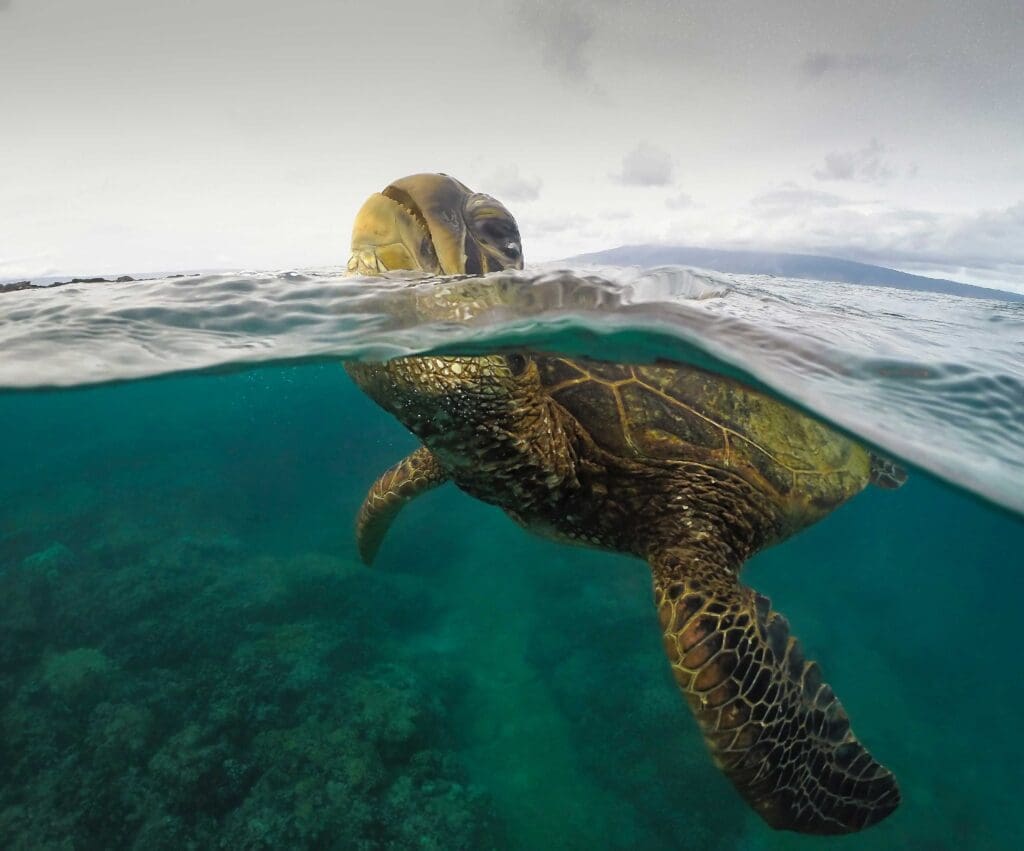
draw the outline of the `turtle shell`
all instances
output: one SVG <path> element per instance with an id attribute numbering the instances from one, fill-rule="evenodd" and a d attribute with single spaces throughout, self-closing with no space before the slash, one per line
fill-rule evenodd
<path id="1" fill-rule="evenodd" d="M 774 399 L 725 377 L 687 366 L 627 365 L 568 358 L 537 358 L 540 380 L 547 393 L 580 424 L 600 448 L 623 459 L 667 465 L 678 462 L 695 463 L 737 473 L 765 493 L 797 527 L 819 518 L 861 490 L 869 481 L 871 466 L 867 450 L 823 424 Z"/>

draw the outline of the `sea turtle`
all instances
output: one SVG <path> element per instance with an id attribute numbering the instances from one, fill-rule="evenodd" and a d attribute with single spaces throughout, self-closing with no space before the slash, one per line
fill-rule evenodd
<path id="1" fill-rule="evenodd" d="M 900 484 L 903 472 L 812 418 L 729 378 L 684 365 L 627 365 L 521 351 L 476 357 L 414 356 L 377 363 L 350 363 L 347 370 L 360 387 L 422 440 L 422 445 L 374 483 L 357 518 L 358 547 L 365 561 L 371 561 L 390 522 L 406 502 L 448 480 L 474 497 L 499 506 L 526 529 L 563 540 L 636 556 L 649 561 L 665 647 L 675 678 L 700 726 L 715 761 L 750 805 L 773 827 L 815 834 L 851 833 L 876 823 L 895 810 L 901 797 L 892 773 L 879 764 L 853 735 L 847 715 L 815 663 L 805 660 L 785 618 L 771 608 L 770 600 L 740 582 L 740 570 L 749 556 L 815 522 L 873 481 L 886 488 Z M 350 272 L 363 275 L 398 268 L 448 274 L 523 267 L 519 233 L 514 219 L 500 203 L 444 175 L 415 175 L 395 182 L 365 203 L 355 221 Z M 480 286 L 462 297 L 478 299 Z"/>

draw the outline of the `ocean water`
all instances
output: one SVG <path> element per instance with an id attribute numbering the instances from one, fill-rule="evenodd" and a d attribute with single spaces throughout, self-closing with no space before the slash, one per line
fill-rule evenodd
<path id="1" fill-rule="evenodd" d="M 1016 849 L 1024 846 L 1019 799 L 1024 749 L 1019 732 L 1024 681 L 1018 638 L 1024 581 L 1024 305 L 856 286 L 666 269 L 647 271 L 541 269 L 478 281 L 350 280 L 328 272 L 220 275 L 0 292 L 0 782 L 0 848 L 804 849 Z M 631 362 L 671 359 L 742 378 L 827 420 L 908 465 L 910 480 L 896 492 L 870 488 L 815 526 L 752 559 L 743 579 L 773 600 L 844 703 L 859 737 L 899 778 L 904 803 L 881 825 L 842 839 L 774 832 L 748 809 L 710 760 L 663 657 L 647 565 L 630 558 L 564 546 L 527 534 L 502 514 L 447 485 L 424 496 L 400 515 L 372 569 L 359 564 L 352 533 L 353 516 L 374 478 L 417 444 L 353 385 L 338 361 L 432 351 L 479 353 L 509 347 L 534 348 Z M 477 286 L 492 294 L 488 310 L 453 316 L 441 292 Z"/>

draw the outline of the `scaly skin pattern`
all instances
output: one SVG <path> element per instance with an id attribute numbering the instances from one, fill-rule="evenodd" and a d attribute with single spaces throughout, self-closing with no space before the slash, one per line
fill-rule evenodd
<path id="1" fill-rule="evenodd" d="M 766 599 L 738 581 L 742 566 L 751 555 L 817 521 L 873 481 L 897 487 L 903 474 L 811 418 L 730 379 L 687 366 L 640 366 L 536 355 L 524 352 L 473 357 L 424 356 L 346 365 L 358 385 L 418 437 L 425 446 L 384 475 L 373 488 L 359 518 L 360 548 L 371 557 L 396 511 L 411 498 L 448 477 L 468 494 L 501 507 L 528 530 L 568 542 L 636 555 L 649 561 L 666 651 L 680 689 L 698 721 L 716 763 L 755 810 L 774 828 L 821 834 L 853 833 L 885 818 L 900 802 L 895 780 L 853 736 L 846 714 L 814 664 L 805 662 L 787 624 Z M 506 210 L 485 195 L 466 201 L 447 179 L 421 175 L 396 182 L 363 208 L 353 232 L 353 268 L 364 273 L 379 270 L 381 250 L 392 252 L 386 266 L 430 270 L 435 255 L 443 272 L 460 273 L 486 255 L 506 268 L 522 266 L 517 230 Z M 465 321 L 508 296 L 494 280 L 449 287 L 440 284 L 416 306 L 427 318 Z"/>
<path id="2" fill-rule="evenodd" d="M 425 492 L 438 486 L 447 480 L 447 475 L 432 453 L 425 447 L 421 447 L 380 476 L 370 489 L 358 513 L 356 523 L 356 539 L 361 558 L 367 565 L 372 563 L 389 526 L 405 504 Z"/>
<path id="3" fill-rule="evenodd" d="M 718 764 L 756 811 L 773 827 L 820 834 L 852 832 L 877 823 L 899 805 L 899 792 L 892 774 L 876 762 L 854 737 L 845 714 L 813 663 L 805 663 L 783 617 L 771 611 L 768 601 L 739 582 L 741 566 L 756 551 L 797 531 L 861 490 L 869 480 L 870 458 L 864 450 L 814 421 L 733 381 L 686 367 L 636 367 L 557 358 L 498 355 L 479 358 L 431 357 L 398 359 L 384 364 L 350 364 L 349 370 L 360 386 L 422 439 L 445 473 L 465 492 L 502 508 L 527 529 L 559 540 L 637 555 L 651 562 L 657 607 L 673 672 Z"/>
<path id="4" fill-rule="evenodd" d="M 611 456 L 634 460 L 643 466 L 673 464 L 683 461 L 742 477 L 768 498 L 779 517 L 782 538 L 820 518 L 867 485 L 871 467 L 871 457 L 858 445 L 789 407 L 729 379 L 696 368 L 620 364 L 552 357 L 536 358 L 541 388 L 574 418 Z"/>
<path id="5" fill-rule="evenodd" d="M 419 357 L 395 359 L 384 364 L 350 363 L 345 367 L 360 387 L 404 424 L 425 443 L 448 475 L 460 488 L 486 501 L 542 513 L 558 502 L 561 494 L 579 488 L 573 477 L 572 449 L 552 414 L 553 404 L 511 373 L 504 357 L 489 357 Z"/>
<path id="6" fill-rule="evenodd" d="M 751 806 L 773 827 L 820 834 L 841 834 L 862 829 L 881 821 L 899 805 L 899 791 L 891 772 L 877 763 L 852 733 L 846 713 L 814 662 L 806 662 L 785 618 L 771 609 L 770 600 L 738 582 L 735 565 L 689 549 L 671 549 L 652 558 L 656 602 L 666 650 L 675 678 L 697 720 L 714 759 Z"/>

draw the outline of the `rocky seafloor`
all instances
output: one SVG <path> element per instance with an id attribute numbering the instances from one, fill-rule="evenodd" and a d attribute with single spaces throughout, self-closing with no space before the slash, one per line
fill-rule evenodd
<path id="1" fill-rule="evenodd" d="M 410 619 L 423 624 L 431 604 L 416 587 L 383 577 L 353 579 L 353 568 L 319 556 L 278 559 L 247 555 L 231 537 L 178 537 L 156 544 L 125 536 L 123 527 L 117 540 L 101 536 L 80 552 L 56 542 L 0 572 L 0 833 L 5 848 L 387 848 L 482 848 L 500 844 L 500 831 L 486 793 L 468 783 L 443 721 L 459 690 L 458 675 L 439 658 L 429 660 L 430 676 L 395 661 L 388 648 Z M 366 597 L 368 591 L 388 600 L 384 606 Z M 358 583 L 360 607 L 351 604 Z"/>

